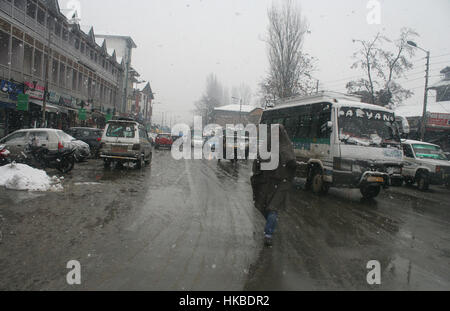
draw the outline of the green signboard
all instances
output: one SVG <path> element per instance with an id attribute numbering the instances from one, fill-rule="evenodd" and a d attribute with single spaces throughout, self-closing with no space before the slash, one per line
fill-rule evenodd
<path id="1" fill-rule="evenodd" d="M 86 109 L 80 108 L 78 112 L 78 119 L 81 121 L 85 121 L 86 119 Z"/>
<path id="2" fill-rule="evenodd" d="M 29 97 L 29 95 L 25 94 L 19 94 L 17 98 L 17 110 L 20 111 L 28 111 Z"/>
<path id="3" fill-rule="evenodd" d="M 110 121 L 112 118 L 112 114 L 106 114 L 105 121 L 106 119 L 106 122 Z"/>

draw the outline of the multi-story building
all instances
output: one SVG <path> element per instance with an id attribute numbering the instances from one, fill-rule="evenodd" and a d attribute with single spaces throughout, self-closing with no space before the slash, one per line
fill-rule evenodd
<path id="1" fill-rule="evenodd" d="M 124 68 L 124 78 L 122 84 L 122 106 L 120 110 L 122 114 L 130 114 L 131 104 L 130 103 L 134 101 L 134 90 L 133 85 L 137 82 L 137 78 L 140 76 L 137 71 L 132 68 L 132 55 L 133 49 L 138 47 L 130 36 L 119 35 L 103 34 L 96 34 L 96 38 L 100 39 L 105 41 L 109 48 L 114 49 L 118 58 L 123 62 Z"/>
<path id="2" fill-rule="evenodd" d="M 122 105 L 125 65 L 124 59 L 117 58 L 117 52 L 108 48 L 106 40 L 96 40 L 93 28 L 83 31 L 75 20 L 68 20 L 60 11 L 57 0 L 0 0 L 0 76 L 3 95 L 0 91 L 0 137 L 20 127 L 40 126 L 44 94 L 47 94 L 46 102 L 47 126 L 63 128 L 74 125 L 79 118 L 78 114 L 80 107 L 87 110 L 87 122 L 96 123 L 120 110 Z M 29 103 L 27 111 L 16 111 L 17 99 L 19 93 L 29 94 Z"/>

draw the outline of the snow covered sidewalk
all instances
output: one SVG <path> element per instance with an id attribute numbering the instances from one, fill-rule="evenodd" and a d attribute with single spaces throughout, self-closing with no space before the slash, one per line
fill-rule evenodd
<path id="1" fill-rule="evenodd" d="M 16 164 L 14 163 L 0 167 L 0 185 L 12 190 L 44 191 L 62 191 L 63 189 L 61 183 L 63 178 L 54 177 L 50 178 L 45 171 L 33 168 L 24 164 Z"/>

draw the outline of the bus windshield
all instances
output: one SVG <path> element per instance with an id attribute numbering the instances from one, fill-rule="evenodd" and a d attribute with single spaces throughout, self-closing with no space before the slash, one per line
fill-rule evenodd
<path id="1" fill-rule="evenodd" d="M 395 118 L 393 113 L 353 107 L 342 107 L 339 111 L 339 117 L 338 121 L 339 125 L 339 139 L 347 144 L 351 144 L 369 146 L 382 146 L 386 144 L 400 144 L 400 137 L 398 128 L 395 122 Z"/>

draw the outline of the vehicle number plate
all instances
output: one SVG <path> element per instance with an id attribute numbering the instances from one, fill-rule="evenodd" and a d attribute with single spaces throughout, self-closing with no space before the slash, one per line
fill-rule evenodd
<path id="1" fill-rule="evenodd" d="M 127 150 L 128 149 L 122 146 L 113 146 L 112 148 L 112 152 L 126 152 Z"/>
<path id="2" fill-rule="evenodd" d="M 382 183 L 384 182 L 384 178 L 382 177 L 375 177 L 371 176 L 373 177 L 368 177 L 367 181 L 370 182 L 378 182 Z"/>

